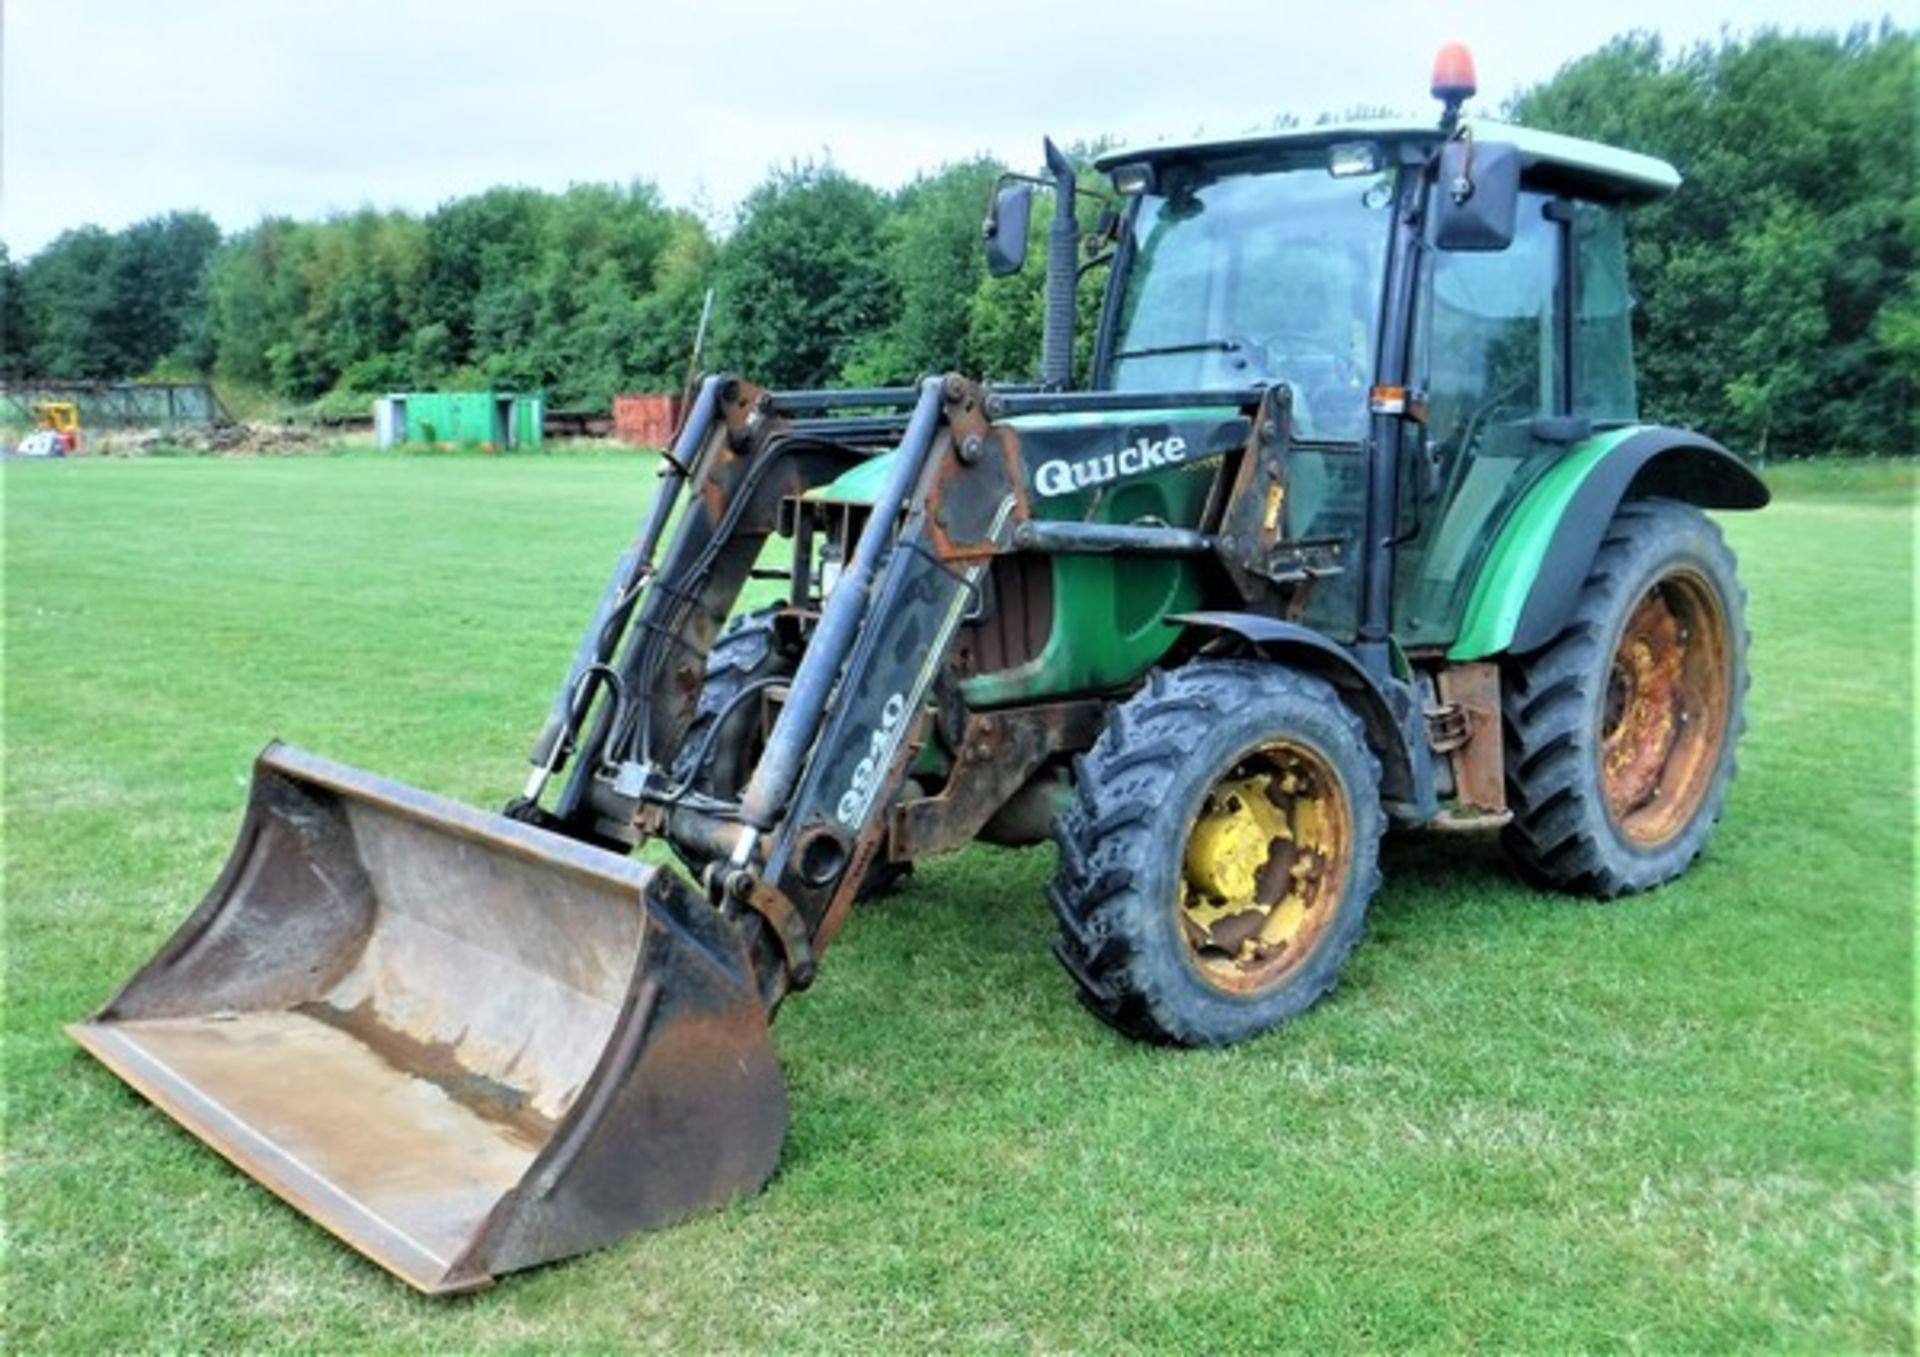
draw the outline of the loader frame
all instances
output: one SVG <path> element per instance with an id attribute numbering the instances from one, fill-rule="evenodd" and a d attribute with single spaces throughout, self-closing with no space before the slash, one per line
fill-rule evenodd
<path id="1" fill-rule="evenodd" d="M 1330 680 L 1366 722 L 1389 812 L 1403 824 L 1432 822 L 1446 790 L 1478 812 L 1500 815 L 1498 679 L 1487 658 L 1552 635 L 1598 546 L 1597 528 L 1625 494 L 1665 493 L 1712 506 L 1757 507 L 1766 497 L 1749 471 L 1711 441 L 1670 429 L 1601 430 L 1575 414 L 1570 331 L 1575 285 L 1569 202 L 1549 181 L 1546 217 L 1558 231 L 1558 391 L 1534 436 L 1566 447 L 1552 471 L 1525 488 L 1473 584 L 1465 633 L 1451 649 L 1409 657 L 1395 640 L 1395 566 L 1405 538 L 1406 468 L 1426 453 L 1415 334 L 1438 255 L 1431 215 L 1443 146 L 1430 135 L 1384 138 L 1377 148 L 1394 173 L 1363 441 L 1361 518 L 1351 546 L 1287 541 L 1282 521 L 1294 435 L 1286 385 L 1156 392 L 1110 391 L 1135 235 L 1121 229 L 1094 348 L 1093 391 L 1066 391 L 1058 357 L 1070 346 L 1073 260 L 1049 236 L 1049 384 L 995 389 L 952 375 L 894 389 L 770 392 L 733 377 L 708 377 L 663 468 L 663 483 L 639 537 L 611 579 L 534 751 L 535 775 L 511 812 L 615 848 L 662 834 L 701 870 L 708 898 L 751 927 L 770 1005 L 790 986 L 805 986 L 875 859 L 904 860 L 967 840 L 1039 764 L 1090 744 L 1101 697 L 984 712 L 934 688 L 962 619 L 982 609 L 982 572 L 997 557 L 1102 554 L 1206 560 L 1229 596 L 1169 620 L 1185 630 L 1168 660 L 1225 650 L 1277 658 Z M 735 801 L 706 797 L 675 773 L 676 737 L 694 720 L 708 652 L 776 531 L 804 541 L 804 525 L 780 509 L 882 453 L 890 454 L 836 586 L 822 604 L 750 779 Z M 1038 512 L 1036 469 L 1024 455 L 1020 416 L 1180 418 L 1200 409 L 1221 415 L 1205 450 L 1224 459 L 1196 525 L 1090 522 Z M 892 804 L 937 720 L 958 761 L 940 796 Z M 1354 582 L 1341 640 L 1322 634 L 1294 607 L 1319 575 L 1346 573 Z M 1073 166 L 1049 154 L 1059 202 L 1076 202 Z M 538 805 L 547 779 L 572 765 L 551 814 Z M 683 498 L 687 514 L 670 548 L 659 549 L 669 517 Z"/>
<path id="2" fill-rule="evenodd" d="M 535 775 L 510 814 L 616 848 L 659 833 L 701 862 L 709 899 L 749 929 L 767 1004 L 808 982 L 876 858 L 908 859 L 970 840 L 1043 761 L 1091 745 L 1105 703 L 1096 698 L 986 712 L 929 701 L 958 626 L 979 604 L 983 572 L 996 556 L 1125 553 L 1211 559 L 1252 606 L 1296 579 L 1272 504 L 1284 480 L 1291 419 L 1285 387 L 1136 394 L 987 388 L 950 374 L 907 388 L 769 393 L 734 377 L 708 377 L 662 467 L 662 484 L 638 537 L 609 580 L 534 750 Z M 676 769 L 677 737 L 692 722 L 706 655 L 780 522 L 780 507 L 881 451 L 894 450 L 844 569 L 820 611 L 749 782 L 735 802 L 700 795 Z M 1201 527 L 1067 523 L 1034 517 L 1030 467 L 1015 420 L 1024 415 L 1191 415 L 1197 408 L 1216 415 L 1208 451 L 1224 458 Z M 1316 666 L 1337 672 L 1374 717 L 1392 759 L 1388 783 L 1405 803 L 1431 802 L 1433 783 L 1411 691 L 1295 628 Z M 906 772 L 943 715 L 960 759 L 943 794 L 894 803 Z M 548 778 L 567 772 L 551 813 L 538 806 Z M 659 545 L 678 502 L 686 515 L 666 552 Z M 1232 628 L 1193 618 L 1196 637 Z"/>

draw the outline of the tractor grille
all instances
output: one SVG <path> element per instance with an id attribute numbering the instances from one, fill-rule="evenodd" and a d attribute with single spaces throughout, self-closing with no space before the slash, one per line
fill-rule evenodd
<path id="1" fill-rule="evenodd" d="M 959 633 L 955 659 L 963 675 L 1003 671 L 1023 664 L 1040 654 L 1053 630 L 1053 562 L 1043 556 L 1018 553 L 996 557 L 988 573 L 983 615 L 967 623 Z"/>

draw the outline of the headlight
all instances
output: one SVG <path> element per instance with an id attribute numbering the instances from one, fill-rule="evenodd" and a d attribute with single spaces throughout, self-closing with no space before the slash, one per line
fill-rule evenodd
<path id="1" fill-rule="evenodd" d="M 1372 143 L 1364 142 L 1339 143 L 1329 148 L 1329 172 L 1335 177 L 1347 177 L 1378 172 L 1380 165 L 1378 148 Z"/>

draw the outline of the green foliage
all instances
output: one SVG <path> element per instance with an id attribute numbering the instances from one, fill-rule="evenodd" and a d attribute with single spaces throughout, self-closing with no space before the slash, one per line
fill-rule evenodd
<path id="1" fill-rule="evenodd" d="M 1045 302 L 1045 273 L 1038 260 L 1044 250 L 1045 234 L 1052 215 L 1050 194 L 1035 198 L 1028 268 L 1002 279 L 983 274 L 968 300 L 968 342 L 966 354 L 971 366 L 984 376 L 1004 380 L 1033 380 L 1038 374 L 1042 342 Z"/>
<path id="2" fill-rule="evenodd" d="M 970 364 L 972 317 L 966 300 L 986 279 L 980 231 L 985 205 L 1003 166 L 989 159 L 981 158 L 946 166 L 913 182 L 894 198 L 884 226 L 882 265 L 891 281 L 894 304 L 891 322 L 864 336 L 845 375 L 855 385 L 895 384 Z"/>
<path id="3" fill-rule="evenodd" d="M 300 417 L 306 420 L 320 422 L 361 419 L 367 416 L 371 402 L 378 395 L 395 389 L 400 383 L 379 379 L 380 373 L 365 374 L 351 371 L 343 377 L 341 386 L 298 408 Z"/>
<path id="4" fill-rule="evenodd" d="M 1639 33 L 1613 42 L 1517 98 L 1510 112 L 1520 121 L 1640 150 L 1674 161 L 1687 180 L 1677 195 L 1633 214 L 1630 232 L 1643 408 L 1655 417 L 1708 430 L 1758 456 L 1809 456 L 1836 448 L 1886 450 L 1920 443 L 1920 413 L 1911 397 L 1920 373 L 1920 296 L 1912 279 L 1920 241 L 1920 197 L 1915 180 L 1914 72 L 1919 53 L 1913 35 L 1886 28 L 1837 36 L 1762 34 L 1747 41 L 1697 47 L 1669 58 L 1657 38 Z"/>
<path id="5" fill-rule="evenodd" d="M 209 267 L 209 323 L 216 353 L 215 371 L 224 380 L 294 394 L 284 383 L 291 375 L 294 340 L 308 305 L 298 259 L 314 229 L 285 219 L 269 219 L 221 247 Z"/>
<path id="6" fill-rule="evenodd" d="M 652 184 L 578 185 L 559 193 L 505 186 L 450 201 L 422 217 L 366 210 L 311 223 L 269 218 L 221 243 L 204 215 L 178 212 L 113 233 L 82 226 L 23 262 L 0 253 L 0 374 L 111 377 L 200 371 L 292 404 L 399 388 L 540 388 L 556 409 L 605 409 L 615 392 L 678 388 L 706 289 L 718 289 L 708 360 L 770 385 L 893 384 L 952 368 L 1002 381 L 1038 374 L 1050 194 L 1036 195 L 1029 268 L 1010 279 L 986 277 L 978 228 L 1001 163 L 979 157 L 939 168 L 886 195 L 825 163 L 777 169 L 743 202 L 731 233 L 719 239 L 692 213 L 667 207 Z M 1636 211 L 1629 221 L 1642 404 L 1649 417 L 1700 428 L 1763 458 L 1920 445 L 1919 195 L 1915 181 L 1915 36 L 1889 27 L 1837 35 L 1761 35 L 1669 53 L 1643 33 L 1615 40 L 1512 101 L 1510 117 L 1672 159 L 1688 180 L 1676 196 Z M 1080 285 L 1076 372 L 1087 373 L 1105 272 L 1093 269 Z M 1072 148 L 1085 164 L 1099 145 Z"/>
<path id="7" fill-rule="evenodd" d="M 976 280 L 966 304 L 969 318 L 964 368 L 983 377 L 1008 381 L 1034 380 L 1039 374 L 1045 311 L 1045 249 L 1055 207 L 1051 193 L 1039 192 L 1034 198 L 1027 267 L 1018 274 L 998 279 L 987 276 L 983 264 L 976 267 Z M 1107 272 L 1103 266 L 1086 270 L 1077 291 L 1074 367 L 1077 380 L 1083 381 L 1090 369 Z M 1082 196 L 1075 219 L 1083 232 L 1093 227 L 1098 210 L 1083 197 L 1086 189 L 1103 190 L 1105 181 L 1086 167 L 1109 143 L 1100 141 L 1067 147 L 1069 157 L 1079 165 Z M 976 225 L 970 247 L 977 259 L 981 254 Z"/>
<path id="8" fill-rule="evenodd" d="M 719 362 L 773 386 L 816 387 L 831 383 L 855 359 L 857 346 L 879 331 L 897 304 L 897 290 L 882 257 L 887 202 L 878 192 L 828 164 L 806 164 L 779 170 L 745 199 L 740 222 L 718 260 L 714 352 Z"/>
<path id="9" fill-rule="evenodd" d="M 34 373 L 78 377 L 96 377 L 123 374 L 113 322 L 116 300 L 112 288 L 117 274 L 114 237 L 98 227 L 88 226 L 65 232 L 37 256 L 23 269 L 21 305 L 31 337 L 30 368 Z"/>
<path id="10" fill-rule="evenodd" d="M 207 320 L 206 276 L 208 260 L 220 244 L 220 231 L 209 216 L 197 211 L 172 213 L 137 223 L 116 236 L 117 257 L 110 287 L 116 301 L 110 333 L 114 336 L 121 371 L 142 373 L 165 361 L 175 369 L 204 370 L 212 356 Z"/>
<path id="11" fill-rule="evenodd" d="M 626 186 L 582 185 L 554 195 L 526 189 L 497 189 L 448 203 L 424 218 L 368 211 L 313 224 L 268 221 L 230 241 L 214 259 L 210 274 L 210 320 L 221 376 L 303 402 L 327 392 L 366 394 L 392 389 L 501 387 L 545 390 L 556 407 L 605 408 L 615 391 L 675 387 L 716 251 L 710 236 L 691 214 L 665 208 L 650 185 Z"/>
<path id="12" fill-rule="evenodd" d="M 12 373 L 66 377 L 123 377 L 144 373 L 165 359 L 179 366 L 201 367 L 210 356 L 205 283 L 207 261 L 219 243 L 219 230 L 203 212 L 176 212 L 140 222 L 116 234 L 89 225 L 66 232 L 23 265 L 5 264 L 5 323 L 0 328 L 0 364 Z"/>
<path id="13" fill-rule="evenodd" d="M 558 408 L 605 406 L 617 390 L 672 386 L 711 261 L 711 242 L 691 215 L 664 208 L 651 185 L 579 185 L 557 196 L 506 188 L 448 204 L 427 219 L 427 258 L 408 356 L 418 385 L 480 384 L 547 390 Z"/>
<path id="14" fill-rule="evenodd" d="M 33 336 L 24 303 L 22 269 L 13 260 L 5 244 L 0 241 L 0 378 L 16 378 L 33 370 L 32 358 Z"/>

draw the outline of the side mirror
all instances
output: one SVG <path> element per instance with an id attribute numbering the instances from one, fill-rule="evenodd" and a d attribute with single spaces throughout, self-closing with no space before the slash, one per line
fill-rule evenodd
<path id="1" fill-rule="evenodd" d="M 1520 158 L 1517 148 L 1509 144 L 1456 139 L 1448 141 L 1442 149 L 1433 193 L 1435 246 L 1440 250 L 1491 252 L 1506 249 L 1514 239 L 1520 182 Z"/>
<path id="2" fill-rule="evenodd" d="M 986 259 L 989 273 L 995 277 L 1004 277 L 1019 272 L 1023 267 L 1027 253 L 1032 201 L 1032 186 L 1023 182 L 997 188 L 983 226 Z"/>

